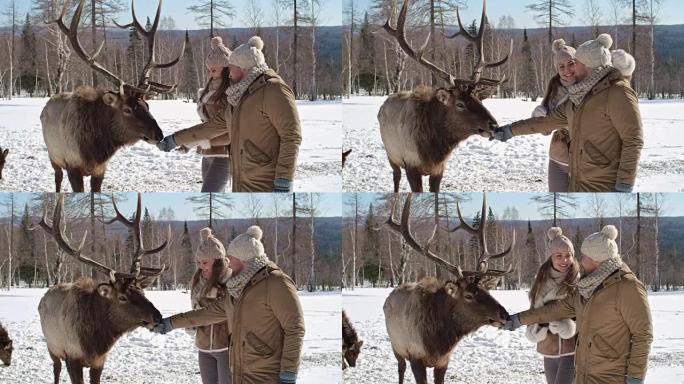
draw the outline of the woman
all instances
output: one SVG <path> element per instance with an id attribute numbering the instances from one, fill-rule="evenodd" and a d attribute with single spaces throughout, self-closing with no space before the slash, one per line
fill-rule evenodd
<path id="1" fill-rule="evenodd" d="M 201 243 L 196 252 L 197 270 L 192 278 L 191 285 L 191 300 L 193 310 L 209 306 L 215 302 L 223 300 L 226 295 L 226 281 L 231 277 L 231 270 L 228 266 L 229 262 L 226 257 L 223 245 L 212 233 L 211 228 L 205 228 L 200 231 Z M 228 322 L 224 319 L 220 322 L 195 328 L 195 342 L 198 349 L 198 357 L 200 369 L 200 374 L 203 384 L 228 384 L 232 383 L 229 362 L 229 349 L 230 331 Z"/>
<path id="2" fill-rule="evenodd" d="M 550 302 L 563 299 L 573 290 L 579 278 L 579 265 L 574 256 L 574 248 L 572 242 L 563 235 L 560 227 L 551 227 L 548 232 L 549 241 L 548 246 L 548 259 L 541 265 L 529 294 L 532 309 L 539 308 Z M 573 383 L 575 375 L 574 365 L 576 324 L 571 318 L 558 321 L 553 321 L 547 324 L 532 324 L 527 327 L 526 335 L 529 340 L 537 344 L 537 350 L 544 358 L 544 366 L 547 384 L 569 384 Z"/>
<path id="3" fill-rule="evenodd" d="M 544 117 L 564 103 L 568 98 L 567 87 L 575 83 L 575 64 L 574 60 L 575 52 L 574 48 L 565 44 L 564 39 L 557 39 L 552 43 L 553 59 L 557 74 L 549 82 L 546 93 L 542 102 L 533 112 L 532 117 Z M 549 150 L 548 179 L 549 192 L 567 192 L 569 180 L 569 153 L 570 137 L 567 129 L 559 129 L 553 133 Z"/>
<path id="4" fill-rule="evenodd" d="M 202 185 L 201 192 L 224 192 L 230 176 L 230 130 L 226 121 L 225 114 L 228 104 L 224 93 L 230 86 L 230 72 L 228 66 L 231 51 L 223 45 L 222 38 L 217 36 L 211 39 L 211 48 L 206 59 L 206 65 L 209 71 L 210 78 L 206 86 L 199 90 L 199 98 L 197 104 L 197 111 L 201 119 L 202 123 L 175 133 L 164 138 L 157 146 L 162 150 L 167 152 L 179 146 L 187 147 L 198 146 L 198 151 L 202 156 Z"/>

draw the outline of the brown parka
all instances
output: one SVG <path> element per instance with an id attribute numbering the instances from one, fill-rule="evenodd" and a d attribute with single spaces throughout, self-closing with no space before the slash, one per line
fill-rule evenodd
<path id="1" fill-rule="evenodd" d="M 300 145 L 302 140 L 300 122 L 293 92 L 275 72 L 269 69 L 251 84 L 236 106 L 227 108 L 226 117 L 231 126 L 232 192 L 273 192 L 276 177 L 293 181 Z"/>
<path id="2" fill-rule="evenodd" d="M 221 321 L 211 324 L 197 327 L 195 330 L 195 343 L 198 349 L 205 352 L 215 352 L 227 350 L 229 346 L 230 334 L 229 323 L 225 317 Z M 216 285 L 209 290 L 206 294 L 198 298 L 197 309 L 210 306 L 215 302 L 224 300 L 227 293 L 224 286 Z M 197 289 L 192 287 L 191 290 Z"/>
<path id="3" fill-rule="evenodd" d="M 538 308 L 519 313 L 520 322 L 526 325 L 576 317 L 577 329 L 577 340 L 575 360 L 576 370 L 576 384 L 624 384 L 627 376 L 642 379 L 646 376 L 648 356 L 653 338 L 651 316 L 645 287 L 635 276 L 623 262 L 622 267 L 606 278 L 587 301 L 576 290 L 563 299 Z"/>
<path id="4" fill-rule="evenodd" d="M 511 128 L 513 136 L 538 133 L 548 133 L 567 126 L 570 134 L 570 169 L 569 192 L 613 192 L 617 183 L 634 186 L 643 143 L 643 135 L 641 119 L 638 104 L 638 97 L 628 82 L 617 69 L 613 69 L 591 89 L 580 104 L 576 106 L 569 100 L 546 117 L 532 118 L 513 123 Z"/>
<path id="5" fill-rule="evenodd" d="M 221 96 L 218 100 L 205 103 L 200 99 L 198 101 L 198 108 L 201 112 L 202 119 L 202 123 L 196 125 L 179 131 L 174 133 L 174 138 L 178 146 L 201 146 L 199 153 L 206 156 L 229 156 L 230 134 L 230 130 L 225 118 L 228 104 L 225 97 Z"/>
<path id="6" fill-rule="evenodd" d="M 205 308 L 175 315 L 171 319 L 171 324 L 174 329 L 192 327 L 209 324 L 228 318 L 232 332 L 230 347 L 230 361 L 233 384 L 278 384 L 280 372 L 298 373 L 305 330 L 303 314 L 294 282 L 273 263 L 270 263 L 251 278 L 238 300 L 227 294 L 225 299 Z"/>

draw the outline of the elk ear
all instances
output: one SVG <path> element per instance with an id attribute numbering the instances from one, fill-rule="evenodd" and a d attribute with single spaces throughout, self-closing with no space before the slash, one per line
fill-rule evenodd
<path id="1" fill-rule="evenodd" d="M 481 282 L 481 286 L 485 288 L 486 290 L 490 290 L 495 289 L 498 284 L 500 278 L 498 277 L 489 277 L 487 278 L 482 280 Z"/>
<path id="2" fill-rule="evenodd" d="M 438 101 L 446 106 L 450 105 L 451 101 L 451 96 L 450 92 L 442 88 L 440 88 L 435 92 L 435 97 Z"/>
<path id="3" fill-rule="evenodd" d="M 12 349 L 12 347 L 13 343 L 11 339 L 7 345 L 6 345 L 4 349 L 8 350 Z"/>
<path id="4" fill-rule="evenodd" d="M 450 296 L 455 297 L 458 295 L 459 289 L 459 285 L 455 282 L 451 281 L 447 281 L 445 284 L 445 290 Z"/>
<path id="5" fill-rule="evenodd" d="M 360 349 L 363 345 L 364 341 L 363 340 L 359 340 L 357 344 L 357 347 Z"/>
<path id="6" fill-rule="evenodd" d="M 158 276 L 154 275 L 156 276 L 148 276 L 142 277 L 137 280 L 136 281 L 135 285 L 140 288 L 143 289 L 147 288 L 149 286 L 154 283 Z"/>
<path id="7" fill-rule="evenodd" d="M 98 294 L 99 294 L 103 297 L 110 299 L 113 297 L 113 291 L 114 291 L 113 287 L 109 284 L 103 283 L 98 286 L 97 290 Z"/>
<path id="8" fill-rule="evenodd" d="M 2 153 L 2 157 L 6 157 L 8 155 L 9 149 L 5 149 Z"/>
<path id="9" fill-rule="evenodd" d="M 102 97 L 103 102 L 107 105 L 114 108 L 118 107 L 120 99 L 120 97 L 117 93 L 111 92 L 106 92 Z"/>

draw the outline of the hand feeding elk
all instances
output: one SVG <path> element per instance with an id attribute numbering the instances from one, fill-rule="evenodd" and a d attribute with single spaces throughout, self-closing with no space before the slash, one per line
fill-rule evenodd
<path id="1" fill-rule="evenodd" d="M 0 180 L 2 180 L 2 173 L 9 151 L 9 149 L 7 149 L 3 150 L 1 146 L 0 149 Z"/>
<path id="2" fill-rule="evenodd" d="M 13 342 L 10 338 L 7 331 L 0 322 L 0 361 L 6 366 L 10 366 L 13 349 Z"/>
<path id="3" fill-rule="evenodd" d="M 108 276 L 109 282 L 99 284 L 88 278 L 81 279 L 74 283 L 60 284 L 50 288 L 40 301 L 38 309 L 42 329 L 53 364 L 54 383 L 58 384 L 62 366 L 60 360 L 65 360 L 68 373 L 73 384 L 83 384 L 83 367 L 90 367 L 90 384 L 99 384 L 104 365 L 109 351 L 121 336 L 141 326 L 150 329 L 163 318 L 160 313 L 144 295 L 144 291 L 166 268 L 141 267 L 142 257 L 162 251 L 167 246 L 167 240 L 153 250 L 144 248 L 141 224 L 142 210 L 141 197 L 139 193 L 135 217 L 131 221 L 122 216 L 113 200 L 116 217 L 106 223 L 120 222 L 132 231 L 134 240 L 134 251 L 130 273 L 119 272 L 83 255 L 81 251 L 86 240 L 87 232 L 77 249 L 68 243 L 64 233 L 66 225 L 62 225 L 64 196 L 60 193 L 54 208 L 52 223 L 48 223 L 47 209 L 39 225 L 54 239 L 62 251 L 79 261 Z"/>
<path id="4" fill-rule="evenodd" d="M 148 31 L 138 22 L 135 12 L 134 0 L 131 5 L 133 20 L 130 24 L 117 26 L 124 29 L 133 28 L 146 40 L 147 59 L 136 87 L 128 84 L 96 61 L 103 48 L 103 43 L 92 55 L 85 52 L 78 38 L 78 27 L 84 7 L 84 0 L 80 0 L 68 28 L 64 21 L 69 2 L 65 1 L 61 16 L 54 21 L 68 38 L 76 54 L 95 71 L 119 88 L 117 92 L 107 92 L 89 87 L 80 87 L 74 92 L 67 92 L 53 96 L 42 110 L 41 119 L 44 139 L 55 175 L 55 190 L 60 193 L 65 168 L 73 192 L 84 192 L 83 177 L 90 176 L 91 192 L 100 192 L 108 161 L 121 148 L 141 140 L 154 144 L 163 139 L 163 133 L 149 110 L 145 97 L 152 93 L 171 93 L 177 85 L 166 85 L 148 80 L 152 70 L 168 68 L 179 62 L 186 47 L 183 43 L 180 55 L 170 63 L 160 64 L 155 63 L 155 37 L 159 24 L 162 0 L 159 1 L 154 21 Z"/>
<path id="5" fill-rule="evenodd" d="M 474 228 L 463 220 L 458 203 L 457 210 L 460 224 L 449 232 L 456 232 L 459 228 L 477 237 L 481 251 L 475 271 L 462 271 L 460 267 L 450 263 L 429 249 L 438 229 L 436 224 L 431 237 L 424 247 L 419 244 L 411 231 L 410 216 L 413 195 L 408 194 L 402 212 L 401 223 L 396 222 L 394 216 L 394 206 L 387 223 L 392 230 L 401 234 L 409 246 L 455 276 L 456 280 L 440 281 L 434 278 L 426 278 L 417 283 L 406 283 L 395 288 L 386 300 L 383 307 L 387 330 L 394 354 L 398 362 L 399 383 L 403 384 L 407 359 L 410 363 L 416 384 L 427 384 L 426 368 L 434 367 L 434 384 L 443 384 L 451 353 L 462 337 L 471 333 L 485 325 L 501 327 L 509 317 L 507 311 L 489 294 L 488 290 L 494 288 L 499 277 L 511 272 L 511 267 L 505 270 L 488 269 L 488 261 L 502 257 L 509 253 L 515 242 L 515 231 L 510 245 L 506 250 L 498 254 L 492 254 L 488 252 L 484 225 Z M 486 197 L 483 197 L 482 217 L 486 217 L 487 212 Z"/>
<path id="6" fill-rule="evenodd" d="M 342 335 L 343 339 L 342 360 L 342 370 L 346 369 L 348 366 L 352 368 L 356 366 L 356 361 L 359 355 L 361 347 L 363 346 L 363 340 L 360 340 L 357 333 L 347 315 L 343 309 L 342 314 Z"/>
<path id="7" fill-rule="evenodd" d="M 484 58 L 483 37 L 485 31 L 486 9 L 486 0 L 483 1 L 482 17 L 477 35 L 470 34 L 463 26 L 457 7 L 458 32 L 446 38 L 454 38 L 461 35 L 478 47 L 479 57 L 470 79 L 457 79 L 446 71 L 425 59 L 424 55 L 430 36 L 420 50 L 416 52 L 407 41 L 405 27 L 410 0 L 404 0 L 395 28 L 390 25 L 391 16 L 384 26 L 384 30 L 395 39 L 406 54 L 449 84 L 448 88 L 434 88 L 422 86 L 411 92 L 407 91 L 390 95 L 380 108 L 378 116 L 381 137 L 393 172 L 394 193 L 398 192 L 401 176 L 401 168 L 405 169 L 406 175 L 412 191 L 419 192 L 423 191 L 422 176 L 429 175 L 429 191 L 438 193 L 448 158 L 459 143 L 473 135 L 489 136 L 498 126 L 497 121 L 484 106 L 481 101 L 495 92 L 497 86 L 505 81 L 505 74 L 501 80 L 486 79 L 481 76 L 484 69 L 497 67 L 505 64 L 511 53 L 496 63 L 486 63 Z"/>

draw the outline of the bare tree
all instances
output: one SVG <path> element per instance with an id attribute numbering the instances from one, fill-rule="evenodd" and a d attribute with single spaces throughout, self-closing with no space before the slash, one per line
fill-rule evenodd
<path id="1" fill-rule="evenodd" d="M 14 68 L 16 45 L 15 39 L 16 35 L 17 22 L 17 18 L 18 14 L 16 6 L 16 0 L 10 0 L 8 7 L 1 13 L 8 19 L 8 23 L 11 27 L 11 35 L 8 40 L 9 62 L 9 86 L 8 99 L 11 100 L 14 92 Z"/>
<path id="2" fill-rule="evenodd" d="M 195 206 L 194 210 L 198 217 L 208 220 L 208 226 L 213 229 L 214 219 L 219 218 L 224 218 L 228 215 L 223 209 L 229 210 L 233 208 L 232 198 L 230 194 L 222 193 L 208 193 L 204 193 L 196 194 L 185 199 Z"/>
<path id="3" fill-rule="evenodd" d="M 535 13 L 534 19 L 541 25 L 546 25 L 548 29 L 548 41 L 550 45 L 553 40 L 553 28 L 556 27 L 566 25 L 566 23 L 562 20 L 562 16 L 573 17 L 573 9 L 568 0 L 537 0 L 536 2 L 526 6 L 527 9 Z"/>
<path id="4" fill-rule="evenodd" d="M 588 200 L 588 204 L 585 208 L 590 217 L 595 218 L 597 222 L 597 231 L 600 231 L 604 225 L 604 218 L 606 215 L 606 203 L 604 198 L 602 194 L 598 193 L 592 193 L 590 199 Z"/>
<path id="5" fill-rule="evenodd" d="M 599 27 L 602 21 L 602 17 L 600 5 L 598 0 L 585 0 L 584 7 L 584 19 L 587 24 L 592 27 L 594 37 L 597 37 L 599 34 Z"/>
<path id="6" fill-rule="evenodd" d="M 220 27 L 227 27 L 228 23 L 225 19 L 227 18 L 231 20 L 235 17 L 234 9 L 228 0 L 195 0 L 195 5 L 189 6 L 187 9 L 192 13 L 196 14 L 195 21 L 201 26 L 210 28 L 210 38 L 215 36 L 214 32 L 215 26 Z"/>
<path id="7" fill-rule="evenodd" d="M 256 35 L 261 35 L 261 29 L 263 25 L 264 21 L 264 15 L 263 11 L 257 4 L 257 0 L 249 0 L 247 7 L 245 10 L 245 20 L 246 24 L 252 29 L 251 34 Z"/>
<path id="8" fill-rule="evenodd" d="M 310 241 L 309 276 L 307 282 L 307 288 L 309 292 L 315 291 L 317 285 L 316 280 L 315 269 L 316 257 L 315 230 L 315 219 L 318 215 L 319 211 L 320 198 L 320 194 L 316 193 L 308 193 L 303 195 L 304 203 L 299 205 L 300 211 L 301 212 L 309 217 Z"/>
<path id="9" fill-rule="evenodd" d="M 252 225 L 260 225 L 260 217 L 262 216 L 263 206 L 262 202 L 259 198 L 259 194 L 249 193 L 247 199 L 246 206 L 242 209 L 246 215 L 252 219 Z"/>
<path id="10" fill-rule="evenodd" d="M 619 26 L 621 22 L 623 13 L 623 9 L 624 5 L 623 4 L 624 0 L 609 0 L 610 14 L 610 18 L 613 24 L 614 28 L 613 36 L 614 44 L 615 48 L 619 48 Z"/>

